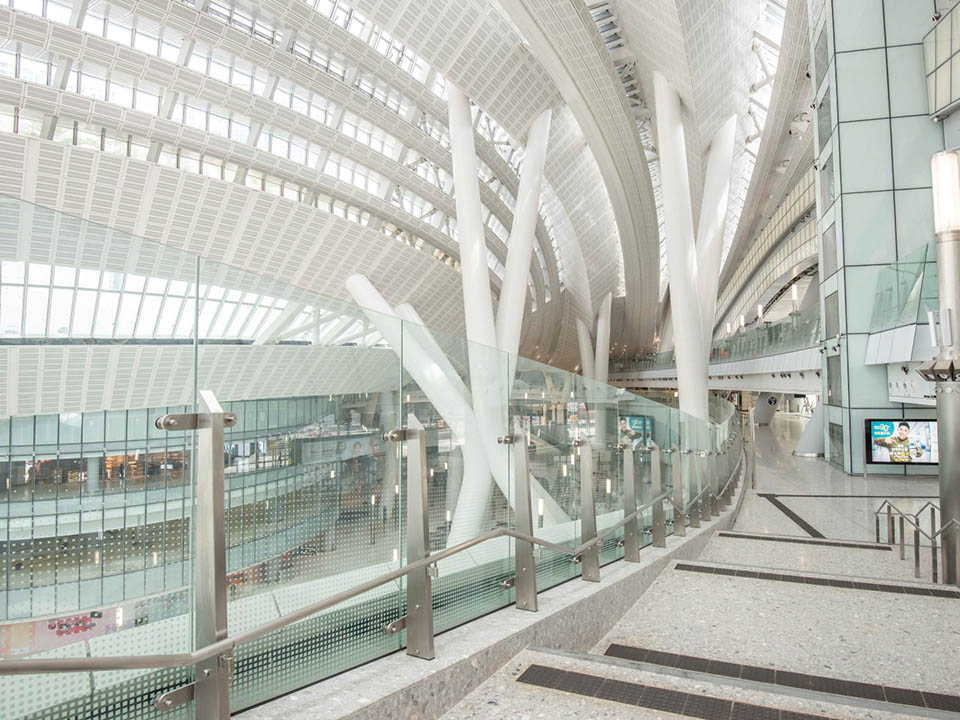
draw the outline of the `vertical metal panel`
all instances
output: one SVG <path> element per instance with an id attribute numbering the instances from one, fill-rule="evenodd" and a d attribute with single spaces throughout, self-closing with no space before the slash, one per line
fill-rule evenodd
<path id="1" fill-rule="evenodd" d="M 708 468 L 707 458 L 704 451 L 696 451 L 692 457 L 691 462 L 698 478 L 697 483 L 698 491 L 700 493 L 700 509 L 702 520 L 706 522 L 711 520 L 712 514 L 712 505 L 711 494 L 709 490 L 712 480 Z"/>
<path id="2" fill-rule="evenodd" d="M 656 501 L 652 508 L 652 542 L 654 547 L 666 547 L 665 516 L 663 501 Z M 651 494 L 653 498 L 659 497 L 662 492 L 661 463 L 661 455 L 659 447 L 655 443 L 651 443 L 650 461 L 651 465 Z"/>
<path id="3" fill-rule="evenodd" d="M 518 421 L 514 421 L 513 432 L 513 459 L 514 457 L 516 525 L 518 532 L 534 536 L 527 435 Z M 537 611 L 536 568 L 532 542 L 517 539 L 515 546 L 515 573 L 516 607 L 523 610 Z"/>
<path id="4" fill-rule="evenodd" d="M 426 452 L 426 436 L 423 426 L 414 414 L 408 414 L 407 444 L 407 563 L 415 562 L 429 556 L 428 494 Z M 434 659 L 434 632 L 431 579 L 429 568 L 425 567 L 407 574 L 407 610 L 406 614 L 407 654 L 424 659 Z"/>
<path id="5" fill-rule="evenodd" d="M 683 491 L 683 479 L 682 474 L 679 448 L 675 444 L 671 449 L 671 469 L 674 499 L 674 535 L 681 537 L 685 536 L 685 517 Z"/>
<path id="6" fill-rule="evenodd" d="M 194 591 L 195 640 L 198 649 L 226 638 L 227 631 L 225 533 L 224 454 L 224 418 L 221 406 L 210 390 L 200 390 L 199 397 L 197 444 L 196 537 Z M 229 656 L 215 656 L 197 664 L 195 683 L 196 712 L 198 717 L 224 720 L 229 717 Z"/>
<path id="7" fill-rule="evenodd" d="M 699 528 L 701 524 L 701 512 L 700 505 L 702 498 L 693 499 L 698 495 L 699 490 L 696 477 L 695 459 L 696 457 L 690 449 L 685 449 L 680 451 L 679 457 L 682 474 L 687 486 L 688 496 L 690 500 L 689 512 L 690 526 L 693 528 Z"/>
<path id="8" fill-rule="evenodd" d="M 581 544 L 597 537 L 592 447 L 589 442 L 580 440 L 578 445 L 580 454 L 581 517 Z M 599 546 L 595 544 L 583 552 L 581 559 L 582 580 L 595 582 L 599 581 Z"/>
<path id="9" fill-rule="evenodd" d="M 622 449 L 623 462 L 623 507 L 624 517 L 636 512 L 638 507 L 634 467 L 634 452 L 629 440 Z M 629 562 L 639 562 L 639 544 L 638 529 L 639 517 L 624 525 L 624 559 Z"/>

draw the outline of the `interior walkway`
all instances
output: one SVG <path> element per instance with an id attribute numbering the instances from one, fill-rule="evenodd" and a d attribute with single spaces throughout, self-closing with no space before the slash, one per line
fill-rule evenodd
<path id="1" fill-rule="evenodd" d="M 448 718 L 698 718 L 798 720 L 805 718 L 873 719 L 923 717 L 955 717 L 960 710 L 960 682 L 955 663 L 960 654 L 960 591 L 915 580 L 911 550 L 902 561 L 896 548 L 874 544 L 874 510 L 888 497 L 907 507 L 937 493 L 935 478 L 850 478 L 821 460 L 792 457 L 791 452 L 805 420 L 795 416 L 780 416 L 768 428 L 758 428 L 757 488 L 748 490 L 734 531 L 715 536 L 697 561 L 675 563 L 663 573 L 627 615 L 587 655 L 531 648 L 520 654 L 443 717 Z"/>

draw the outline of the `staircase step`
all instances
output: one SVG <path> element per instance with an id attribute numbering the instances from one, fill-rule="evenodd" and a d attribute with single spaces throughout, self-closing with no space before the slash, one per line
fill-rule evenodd
<path id="1" fill-rule="evenodd" d="M 830 539 L 810 538 L 794 536 L 749 533 L 736 531 L 724 531 L 717 533 L 718 537 L 748 540 L 764 541 L 841 548 L 886 551 L 893 551 L 893 545 L 878 543 Z"/>
<path id="2" fill-rule="evenodd" d="M 960 599 L 960 590 L 950 589 L 946 586 L 917 583 L 896 584 L 888 582 L 874 582 L 858 578 L 810 573 L 803 574 L 778 572 L 751 566 L 741 566 L 703 562 L 679 562 L 674 566 L 674 570 L 762 580 L 824 586 L 862 591 L 869 591 L 953 599 Z"/>
<path id="3" fill-rule="evenodd" d="M 912 536 L 908 538 L 910 544 L 905 547 L 905 559 L 900 559 L 899 546 L 859 540 L 822 539 L 740 532 L 722 532 L 714 537 L 698 558 L 702 561 L 724 564 L 748 565 L 763 568 L 841 575 L 854 575 L 900 583 L 931 582 L 931 556 L 930 547 L 920 546 L 920 577 L 916 576 Z"/>

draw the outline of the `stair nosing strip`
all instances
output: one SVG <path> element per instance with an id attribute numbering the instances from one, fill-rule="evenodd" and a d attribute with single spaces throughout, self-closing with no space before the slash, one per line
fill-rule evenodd
<path id="1" fill-rule="evenodd" d="M 585 654 L 571 652 L 560 649 L 535 646 L 528 646 L 529 651 L 542 654 L 614 666 L 719 685 L 726 685 L 765 693 L 771 695 L 787 695 L 801 699 L 837 706 L 848 705 L 883 712 L 901 712 L 919 717 L 927 717 L 942 720 L 958 720 L 960 713 L 844 695 L 742 679 L 683 669 L 603 655 Z"/>
<path id="2" fill-rule="evenodd" d="M 867 541 L 850 541 L 838 539 L 780 535 L 756 533 L 748 533 L 740 531 L 719 531 L 716 537 L 725 537 L 735 539 L 754 540 L 764 542 L 779 542 L 827 547 L 887 551 L 893 551 L 894 546 L 881 543 L 874 543 Z"/>
<path id="3" fill-rule="evenodd" d="M 891 579 L 868 576 L 848 576 L 810 571 L 799 573 L 781 568 L 699 560 L 681 560 L 674 562 L 672 567 L 681 571 L 690 572 L 685 568 L 678 568 L 679 565 L 726 570 L 740 570 L 779 575 L 786 577 L 795 577 L 817 579 L 839 582 L 846 582 L 873 585 L 886 585 L 904 589 L 920 589 L 932 591 L 945 591 L 957 594 L 956 599 L 960 599 L 960 590 L 957 586 L 940 583 L 935 584 L 921 581 L 907 581 L 900 579 Z M 771 581 L 792 582 L 779 579 Z M 720 573 L 724 576 L 732 576 L 725 573 Z M 867 591 L 879 591 L 877 590 L 867 589 Z M 818 583 L 809 583 L 814 586 Z"/>

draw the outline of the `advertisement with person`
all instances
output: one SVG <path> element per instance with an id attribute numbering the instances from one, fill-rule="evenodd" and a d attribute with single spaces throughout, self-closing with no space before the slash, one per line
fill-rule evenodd
<path id="1" fill-rule="evenodd" d="M 619 421 L 619 441 L 621 446 L 625 446 L 629 442 L 632 449 L 636 449 L 640 444 L 647 445 L 652 441 L 652 418 L 648 416 L 622 416 Z"/>
<path id="2" fill-rule="evenodd" d="M 868 462 L 875 464 L 938 464 L 937 422 L 929 420 L 866 420 L 866 438 L 868 445 Z"/>

